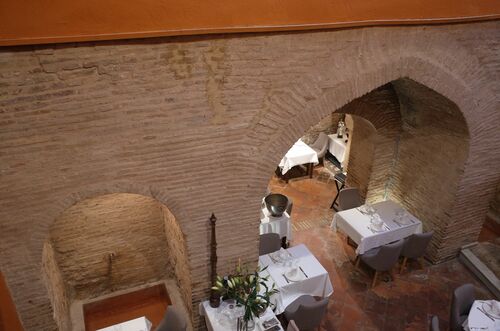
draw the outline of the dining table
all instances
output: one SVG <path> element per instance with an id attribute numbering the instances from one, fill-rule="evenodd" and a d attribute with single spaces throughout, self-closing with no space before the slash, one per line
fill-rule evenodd
<path id="1" fill-rule="evenodd" d="M 138 318 L 127 321 L 107 327 L 96 330 L 98 331 L 150 331 L 151 329 L 152 323 L 144 316 Z"/>
<path id="2" fill-rule="evenodd" d="M 373 204 L 374 213 L 371 215 L 364 211 L 364 206 L 345 210 L 336 213 L 333 218 L 331 225 L 332 229 L 343 233 L 348 236 L 351 240 L 357 244 L 356 252 L 358 255 L 363 254 L 371 249 L 379 247 L 410 236 L 415 233 L 422 233 L 422 222 L 396 202 L 391 200 L 387 200 Z M 383 222 L 380 228 L 373 227 L 372 219 L 375 214 Z"/>
<path id="3" fill-rule="evenodd" d="M 312 166 L 318 164 L 319 162 L 316 151 L 309 146 L 300 139 L 294 143 L 294 144 L 288 151 L 279 163 L 279 167 L 283 176 L 291 169 L 296 166 L 301 165 L 308 165 L 308 172 L 311 177 L 312 173 Z"/>
<path id="4" fill-rule="evenodd" d="M 205 321 L 208 331 L 237 331 L 236 320 L 230 325 L 226 324 L 221 316 L 223 305 L 216 308 L 211 307 L 208 300 L 200 303 L 199 310 L 199 314 L 205 318 Z M 264 313 L 254 318 L 255 327 L 254 331 L 265 331 L 269 329 L 264 327 L 263 323 L 272 319 L 276 319 L 276 316 L 272 310 L 268 307 Z M 278 330 L 275 331 L 283 330 L 280 324 L 277 324 Z"/>
<path id="5" fill-rule="evenodd" d="M 333 292 L 333 287 L 327 271 L 303 243 L 284 250 L 290 256 L 290 260 L 285 262 L 280 262 L 275 259 L 277 252 L 259 256 L 259 267 L 266 270 L 261 271 L 261 276 L 268 276 L 268 287 L 274 283 L 279 291 L 271 297 L 271 301 L 275 307 L 275 313 L 280 314 L 284 312 L 287 306 L 300 296 L 305 295 L 317 296 L 322 298 L 331 296 Z M 293 280 L 286 276 L 291 268 L 296 268 L 298 277 Z M 288 265 L 288 263 L 293 264 L 293 266 Z"/>
<path id="6" fill-rule="evenodd" d="M 337 134 L 330 134 L 332 135 L 328 135 L 329 140 L 328 147 L 328 151 L 342 164 L 343 164 L 345 159 L 347 147 L 347 138 L 344 137 L 342 138 L 337 137 Z"/>
<path id="7" fill-rule="evenodd" d="M 500 331 L 500 312 L 495 312 L 491 311 L 493 302 L 500 304 L 500 302 L 493 300 L 475 300 L 470 310 L 468 317 L 462 325 L 465 331 Z"/>

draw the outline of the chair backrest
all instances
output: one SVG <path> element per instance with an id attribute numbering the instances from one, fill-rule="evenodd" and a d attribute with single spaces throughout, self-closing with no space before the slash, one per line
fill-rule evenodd
<path id="1" fill-rule="evenodd" d="M 359 190 L 360 189 L 352 187 L 354 188 L 345 188 L 341 190 L 340 190 L 338 198 L 339 204 L 340 209 L 343 210 L 354 208 L 361 206 L 361 200 Z"/>
<path id="2" fill-rule="evenodd" d="M 172 306 L 168 306 L 165 314 L 162 320 L 158 326 L 154 331 L 186 331 L 187 327 L 187 323 L 178 310 Z"/>
<path id="3" fill-rule="evenodd" d="M 288 204 L 286 210 L 287 214 L 290 216 L 291 216 L 293 205 L 293 201 L 289 196 L 288 199 Z"/>
<path id="4" fill-rule="evenodd" d="M 320 132 L 317 139 L 316 140 L 313 145 L 313 148 L 319 151 L 317 154 L 318 154 L 318 158 L 323 157 L 326 153 L 326 151 L 328 147 L 328 137 L 324 132 Z"/>
<path id="5" fill-rule="evenodd" d="M 281 248 L 281 239 L 278 233 L 268 233 L 260 235 L 259 252 L 260 256 L 268 254 L 277 251 Z"/>
<path id="6" fill-rule="evenodd" d="M 297 326 L 301 330 L 313 330 L 319 326 L 327 309 L 329 297 L 324 299 L 317 301 L 313 303 L 305 304 L 300 304 L 296 312 L 294 313 L 292 318 Z"/>
<path id="7" fill-rule="evenodd" d="M 378 251 L 377 255 L 372 258 L 370 265 L 373 268 L 378 271 L 386 271 L 392 269 L 398 261 L 400 254 L 404 244 L 404 240 L 399 240 L 399 241 L 381 246 Z"/>
<path id="8" fill-rule="evenodd" d="M 462 330 L 462 325 L 463 321 L 468 314 L 473 303 L 475 299 L 474 290 L 474 286 L 471 284 L 464 284 L 454 290 L 452 297 L 451 309 L 450 316 L 450 329 L 453 331 L 458 330 Z"/>
<path id="9" fill-rule="evenodd" d="M 430 326 L 430 331 L 440 331 L 439 322 L 439 321 L 438 317 L 434 315 L 433 317 L 432 315 Z"/>
<path id="10" fill-rule="evenodd" d="M 300 331 L 296 324 L 294 320 L 290 320 L 288 325 L 287 327 L 287 331 Z"/>
<path id="11" fill-rule="evenodd" d="M 425 251 L 431 240 L 434 232 L 426 232 L 428 233 L 414 234 L 410 236 L 410 237 L 406 239 L 401 255 L 405 257 L 412 258 L 416 258 L 424 256 Z"/>

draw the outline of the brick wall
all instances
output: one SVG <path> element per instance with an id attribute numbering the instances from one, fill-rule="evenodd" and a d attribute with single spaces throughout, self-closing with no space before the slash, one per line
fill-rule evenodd
<path id="1" fill-rule="evenodd" d="M 192 284 L 189 267 L 189 260 L 187 255 L 187 251 L 185 237 L 176 220 L 172 213 L 163 205 L 161 209 L 165 232 L 167 250 L 165 256 L 169 257 L 171 265 L 173 269 L 174 278 L 177 282 L 179 290 L 188 310 L 189 314 L 192 315 L 193 308 L 191 304 L 192 292 Z"/>
<path id="2" fill-rule="evenodd" d="M 469 135 L 464 118 L 456 104 L 424 86 L 409 80 L 398 80 L 393 83 L 400 99 L 403 124 L 403 131 L 400 141 L 394 174 L 395 180 L 391 183 L 390 198 L 400 202 L 423 222 L 424 230 L 435 230 L 435 237 L 430 246 L 430 256 L 436 259 L 444 258 L 449 255 L 445 247 L 439 247 L 440 239 L 446 236 L 454 236 L 458 247 L 476 236 L 475 230 L 458 226 L 451 232 L 443 225 L 452 223 L 449 212 L 453 207 L 458 181 L 463 172 L 469 149 Z"/>
<path id="3" fill-rule="evenodd" d="M 85 200 L 64 211 L 51 227 L 50 240 L 54 249 L 57 262 L 71 299 L 83 300 L 173 276 L 173 268 L 166 252 L 169 238 L 165 239 L 161 207 L 159 203 L 153 199 L 133 194 L 111 194 Z"/>
<path id="4" fill-rule="evenodd" d="M 336 111 L 352 115 L 353 126 L 352 137 L 349 148 L 349 154 L 347 186 L 358 187 L 363 198 L 367 198 L 369 202 L 374 203 L 385 199 L 388 186 L 392 179 L 392 171 L 394 164 L 394 158 L 401 129 L 401 120 L 399 102 L 398 98 L 391 84 L 387 84 L 349 103 Z"/>
<path id="5" fill-rule="evenodd" d="M 48 294 L 53 310 L 53 317 L 59 330 L 71 330 L 70 311 L 71 298 L 68 297 L 65 280 L 63 279 L 53 247 L 50 241 L 47 241 L 44 246 L 43 251 L 42 264 L 44 280 L 46 285 Z"/>
<path id="6" fill-rule="evenodd" d="M 56 327 L 47 290 L 41 277 L 43 245 L 48 236 L 50 227 L 63 211 L 79 201 L 105 194 L 127 192 L 152 197 L 169 208 L 185 236 L 192 287 L 192 308 L 209 294 L 209 216 L 213 211 L 218 218 L 217 232 L 220 274 L 229 271 L 240 256 L 244 262 L 257 263 L 258 228 L 255 222 L 269 178 L 286 150 L 312 126 L 339 108 L 379 87 L 402 77 L 408 77 L 451 99 L 463 114 L 468 127 L 470 142 L 463 172 L 450 189 L 455 198 L 441 227 L 442 234 L 435 243 L 437 259 L 455 255 L 459 244 L 475 240 L 499 179 L 500 147 L 498 102 L 498 22 L 415 27 L 366 28 L 335 31 L 257 35 L 198 37 L 58 45 L 53 47 L 4 48 L 0 53 L 0 264 L 26 330 L 50 330 Z M 201 319 L 193 309 L 195 325 Z"/>
<path id="7" fill-rule="evenodd" d="M 372 173 L 372 168 L 375 152 L 375 143 L 377 131 L 369 121 L 361 117 L 355 116 L 351 116 L 353 124 L 353 129 L 351 135 L 347 173 L 346 184 L 347 187 L 357 187 L 363 200 L 366 198 L 368 187 Z"/>

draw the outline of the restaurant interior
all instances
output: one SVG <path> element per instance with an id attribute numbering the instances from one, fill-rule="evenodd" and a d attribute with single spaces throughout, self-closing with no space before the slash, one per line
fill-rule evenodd
<path id="1" fill-rule="evenodd" d="M 259 0 L 251 8 L 243 1 L 202 4 L 195 1 L 149 0 L 126 7 L 114 1 L 97 4 L 79 0 L 72 4 L 56 0 L 47 9 L 34 2 L 7 0 L 0 14 L 0 281 L 0 331 L 249 331 L 500 330 L 500 52 L 500 4 L 459 0 L 440 7 L 427 0 L 410 2 L 403 7 L 386 0 L 376 7 L 360 2 L 322 0 L 306 5 L 297 0 L 274 4 Z"/>

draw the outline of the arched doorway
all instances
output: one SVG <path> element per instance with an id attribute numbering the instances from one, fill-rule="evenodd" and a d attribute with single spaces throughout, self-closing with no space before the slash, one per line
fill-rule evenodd
<path id="1" fill-rule="evenodd" d="M 367 201 L 374 202 L 390 199 L 399 203 L 423 221 L 425 230 L 435 230 L 435 236 L 428 257 L 435 262 L 449 256 L 450 247 L 444 242 L 445 230 L 452 220 L 451 214 L 464 170 L 469 150 L 469 131 L 463 114 L 456 104 L 441 94 L 413 80 L 406 78 L 401 78 L 383 85 L 368 93 L 331 112 L 352 115 L 353 125 L 358 127 L 358 132 L 354 129 L 349 160 L 352 175 L 347 177 L 347 185 L 360 187 Z M 304 115 L 297 114 L 303 121 L 291 120 L 287 131 L 277 139 L 292 140 L 299 131 L 299 137 L 304 134 Z"/>
<path id="2" fill-rule="evenodd" d="M 81 330 L 80 320 L 74 317 L 73 307 L 75 303 L 84 302 L 114 293 L 163 281 L 168 282 L 169 297 L 176 296 L 181 298 L 177 305 L 181 304 L 189 316 L 191 311 L 191 284 L 184 236 L 174 216 L 167 207 L 153 198 L 137 194 L 123 193 L 112 193 L 82 200 L 65 210 L 54 222 L 50 228 L 50 235 L 44 245 L 42 270 L 51 301 L 55 319 L 61 330 Z"/>

